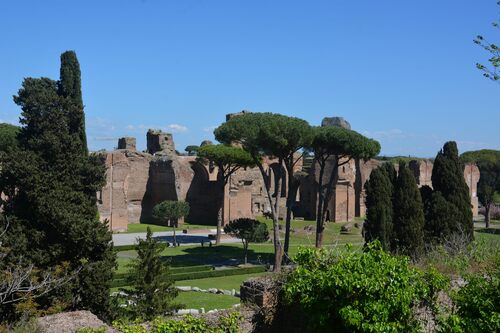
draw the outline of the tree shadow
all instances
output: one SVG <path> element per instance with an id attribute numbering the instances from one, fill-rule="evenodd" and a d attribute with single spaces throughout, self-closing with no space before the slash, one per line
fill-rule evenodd
<path id="1" fill-rule="evenodd" d="M 481 233 L 486 233 L 491 234 L 500 235 L 500 229 L 496 228 L 480 228 L 482 229 L 477 229 L 474 231 Z"/>
<path id="2" fill-rule="evenodd" d="M 202 265 L 204 264 L 218 266 L 235 266 L 244 263 L 244 250 L 240 247 L 225 245 L 221 245 L 217 246 L 209 246 L 188 248 L 184 249 L 185 254 L 172 256 L 167 255 L 162 257 L 165 260 L 169 260 L 172 266 L 185 266 Z M 252 249 L 248 249 L 248 262 L 254 264 L 271 264 L 274 256 L 270 253 L 262 253 L 256 252 Z"/>

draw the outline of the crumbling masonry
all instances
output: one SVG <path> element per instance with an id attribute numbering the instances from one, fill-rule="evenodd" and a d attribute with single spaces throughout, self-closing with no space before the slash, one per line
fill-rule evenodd
<path id="1" fill-rule="evenodd" d="M 196 163 L 196 156 L 183 156 L 176 153 L 172 134 L 150 129 L 147 133 L 147 148 L 145 152 L 137 152 L 135 138 L 120 138 L 117 150 L 105 152 L 106 174 L 106 184 L 98 194 L 98 203 L 101 220 L 109 220 L 110 229 L 117 231 L 124 231 L 130 223 L 152 222 L 151 212 L 154 205 L 164 200 L 184 200 L 190 203 L 190 213 L 186 220 L 198 224 L 216 225 L 218 207 L 222 196 L 217 185 L 217 167 Z M 366 214 L 364 185 L 372 170 L 380 166 L 382 161 L 372 159 L 367 161 L 352 160 L 340 168 L 335 194 L 328 204 L 327 219 L 334 221 L 347 221 Z M 226 222 L 239 217 L 254 217 L 270 211 L 261 174 L 257 168 L 240 169 L 232 176 L 225 189 L 224 218 Z M 304 170 L 307 175 L 301 183 L 293 210 L 294 216 L 314 220 L 316 212 L 317 165 L 310 157 L 295 166 L 295 171 Z M 479 180 L 479 171 L 476 165 L 467 164 L 464 171 L 464 176 L 469 187 L 474 216 L 478 214 L 477 184 Z M 414 160 L 409 165 L 414 173 L 419 186 L 431 185 L 432 160 Z M 275 184 L 274 176 L 279 167 L 276 160 L 264 159 L 262 163 L 267 174 L 266 183 Z M 321 126 L 339 126 L 350 128 L 349 123 L 341 118 L 324 118 Z M 279 194 L 271 186 L 271 195 L 281 197 L 281 214 L 285 213 L 286 186 Z M 286 184 L 286 172 L 283 167 L 283 185 Z"/>

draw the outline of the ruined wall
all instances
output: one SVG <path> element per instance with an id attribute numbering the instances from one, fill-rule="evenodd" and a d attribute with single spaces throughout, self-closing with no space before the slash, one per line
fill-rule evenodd
<path id="1" fill-rule="evenodd" d="M 176 154 L 172 134 L 149 130 L 147 134 L 148 153 L 136 152 L 135 138 L 123 138 L 119 140 L 119 149 L 111 152 L 105 152 L 106 174 L 106 184 L 98 194 L 98 206 L 101 220 L 107 219 L 112 230 L 127 230 L 128 223 L 153 222 L 151 213 L 154 206 L 164 200 L 184 200 L 190 203 L 190 213 L 187 219 L 190 223 L 216 225 L 218 210 L 224 190 L 224 222 L 245 216 L 251 218 L 271 211 L 265 188 L 269 184 L 272 198 L 279 197 L 279 217 L 284 220 L 286 212 L 286 187 L 288 180 L 286 169 L 282 169 L 283 188 L 279 193 L 276 189 L 279 167 L 276 159 L 263 158 L 262 165 L 265 172 L 264 180 L 258 168 L 240 169 L 232 175 L 223 190 L 217 178 L 218 170 L 212 165 L 202 165 L 196 161 L 196 156 L 180 156 Z M 364 186 L 372 171 L 384 163 L 374 159 L 366 161 L 350 160 L 339 168 L 336 190 L 327 205 L 327 221 L 351 221 L 354 217 L 365 216 L 366 212 Z M 303 174 L 293 209 L 294 216 L 309 219 L 316 219 L 317 192 L 319 165 L 309 158 L 304 162 L 301 158 L 295 166 L 294 174 L 299 172 Z M 464 177 L 469 187 L 474 216 L 478 215 L 477 183 L 479 179 L 479 171 L 476 165 L 469 164 L 465 166 Z M 428 160 L 416 160 L 409 163 L 419 186 L 431 185 L 432 162 Z M 325 126 L 335 126 L 350 127 L 349 123 L 341 118 L 326 118 L 323 122 Z M 327 180 L 333 166 L 333 161 L 327 161 L 324 184 Z"/>

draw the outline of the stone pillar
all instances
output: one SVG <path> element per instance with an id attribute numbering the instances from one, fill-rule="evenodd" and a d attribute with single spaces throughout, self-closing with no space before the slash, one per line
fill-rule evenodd
<path id="1" fill-rule="evenodd" d="M 124 138 L 119 138 L 118 143 L 118 149 L 124 149 L 132 151 L 136 151 L 136 138 L 132 137 L 122 137 Z"/>
<path id="2" fill-rule="evenodd" d="M 163 132 L 161 130 L 157 130 L 149 129 L 147 133 L 147 149 L 148 153 L 153 154 L 160 153 L 164 155 L 168 155 L 171 156 L 175 155 L 175 147 L 172 134 Z"/>

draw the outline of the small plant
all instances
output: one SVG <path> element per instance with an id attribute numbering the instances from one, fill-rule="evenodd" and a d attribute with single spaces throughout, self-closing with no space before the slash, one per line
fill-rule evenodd
<path id="1" fill-rule="evenodd" d="M 126 279 L 132 289 L 123 289 L 121 296 L 116 296 L 115 301 L 116 317 L 126 317 L 134 319 L 144 319 L 149 320 L 159 315 L 163 315 L 174 310 L 180 306 L 173 303 L 173 299 L 177 296 L 178 291 L 174 287 L 174 283 L 167 265 L 161 261 L 161 252 L 165 249 L 165 245 L 152 237 L 151 229 L 148 226 L 146 240 L 140 239 L 136 248 L 138 256 L 130 265 L 131 269 L 131 273 Z"/>

